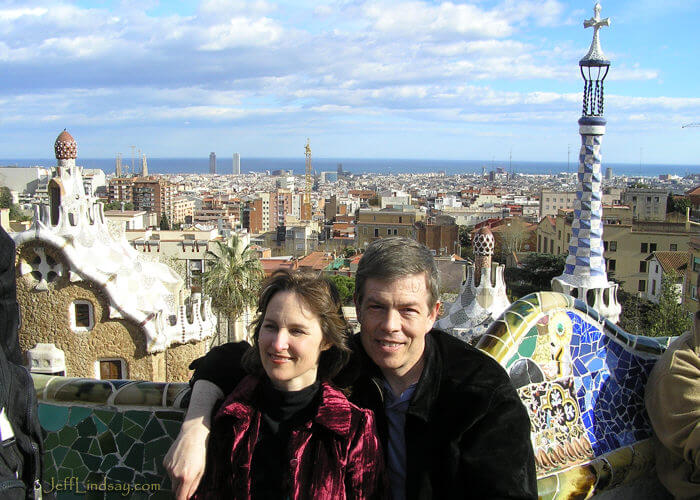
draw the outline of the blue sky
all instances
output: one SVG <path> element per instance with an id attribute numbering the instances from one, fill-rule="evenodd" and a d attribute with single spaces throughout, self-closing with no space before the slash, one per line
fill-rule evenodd
<path id="1" fill-rule="evenodd" d="M 317 157 L 411 158 L 505 160 L 511 150 L 514 160 L 566 161 L 569 146 L 575 154 L 580 143 L 576 121 L 580 115 L 582 83 L 577 62 L 587 51 L 593 34 L 581 24 L 593 15 L 594 2 L 553 0 L 480 0 L 468 2 L 357 0 L 324 1 L 206 0 L 201 2 L 144 0 L 0 1 L 0 158 L 38 158 L 51 156 L 54 138 L 66 127 L 76 139 L 81 157 L 112 157 L 119 151 L 127 157 L 133 144 L 150 157 L 207 157 L 211 150 L 224 157 L 239 151 L 243 157 L 302 157 L 307 136 Z M 611 26 L 600 31 L 603 50 L 613 63 L 606 84 L 607 133 L 603 143 L 603 161 L 700 165 L 700 128 L 680 128 L 683 124 L 700 121 L 700 70 L 698 65 L 700 0 L 620 0 L 602 2 L 602 17 L 611 17 Z"/>

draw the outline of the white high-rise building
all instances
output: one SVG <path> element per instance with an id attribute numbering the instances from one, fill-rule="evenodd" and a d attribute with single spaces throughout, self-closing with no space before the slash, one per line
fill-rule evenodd
<path id="1" fill-rule="evenodd" d="M 215 152 L 211 152 L 209 158 L 209 173 L 212 174 L 216 174 L 216 156 Z"/>
<path id="2" fill-rule="evenodd" d="M 240 154 L 238 153 L 234 153 L 233 156 L 233 168 L 232 173 L 235 175 L 239 175 L 241 174 L 240 165 Z"/>

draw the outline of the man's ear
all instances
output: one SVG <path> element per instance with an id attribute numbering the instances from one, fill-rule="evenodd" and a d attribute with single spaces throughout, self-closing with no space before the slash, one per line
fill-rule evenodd
<path id="1" fill-rule="evenodd" d="M 353 293 L 353 299 L 355 306 L 356 312 L 356 316 L 358 323 L 361 322 L 360 316 L 361 317 L 359 298 L 357 293 Z"/>
<path id="2" fill-rule="evenodd" d="M 441 304 L 439 300 L 431 310 L 431 314 L 430 312 L 433 321 L 436 321 L 438 317 L 439 311 Z"/>

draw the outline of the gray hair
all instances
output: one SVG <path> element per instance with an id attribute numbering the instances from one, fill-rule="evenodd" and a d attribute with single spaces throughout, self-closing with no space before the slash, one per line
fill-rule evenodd
<path id="1" fill-rule="evenodd" d="M 425 273 L 426 281 L 426 287 L 429 291 L 428 304 L 430 308 L 434 307 L 439 298 L 440 279 L 436 263 L 430 250 L 415 240 L 404 237 L 388 237 L 373 241 L 366 249 L 358 265 L 355 288 L 358 305 L 362 303 L 365 283 L 367 279 L 371 278 L 388 281 L 392 281 L 413 274 Z"/>

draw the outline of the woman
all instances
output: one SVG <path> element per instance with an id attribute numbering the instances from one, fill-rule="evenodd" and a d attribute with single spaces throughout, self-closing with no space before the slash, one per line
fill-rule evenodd
<path id="1" fill-rule="evenodd" d="M 373 498 L 383 495 L 383 456 L 371 411 L 358 408 L 328 382 L 346 363 L 349 353 L 347 344 L 349 329 L 343 316 L 338 292 L 329 281 L 306 274 L 279 272 L 271 277 L 263 286 L 253 327 L 253 347 L 244 355 L 243 364 L 251 374 L 242 380 L 215 415 L 208 447 L 207 469 L 194 498 L 336 499 L 347 498 Z"/>

